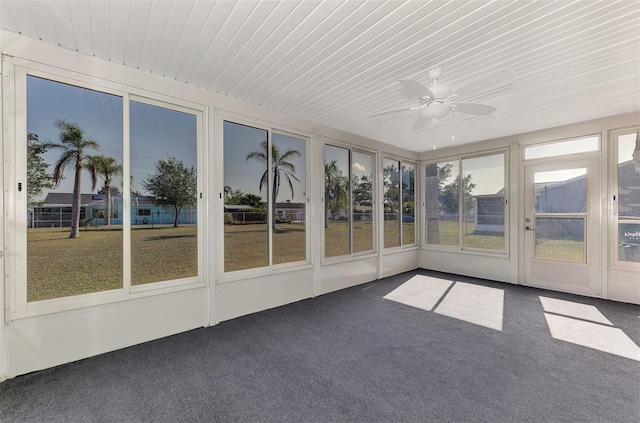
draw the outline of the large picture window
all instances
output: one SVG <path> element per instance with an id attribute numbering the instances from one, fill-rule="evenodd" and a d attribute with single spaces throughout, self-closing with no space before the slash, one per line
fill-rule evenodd
<path id="1" fill-rule="evenodd" d="M 172 281 L 202 281 L 198 234 L 198 193 L 197 162 L 199 112 L 167 104 L 157 105 L 140 101 L 130 101 L 121 96 L 34 76 L 29 74 L 26 78 L 27 95 L 26 150 L 26 209 L 27 220 L 26 243 L 26 302 L 35 302 L 119 289 L 127 295 L 129 286 Z M 125 133 L 124 111 L 128 109 L 129 133 Z"/>
<path id="2" fill-rule="evenodd" d="M 223 125 L 224 141 L 224 271 L 229 272 L 307 261 L 306 188 L 306 140 L 302 138 L 231 122 L 225 121 Z"/>
<path id="3" fill-rule="evenodd" d="M 505 153 L 496 154 L 452 160 L 425 165 L 425 239 L 427 244 L 462 248 L 472 250 L 505 251 Z"/>
<path id="4" fill-rule="evenodd" d="M 374 155 L 367 153 L 330 145 L 324 145 L 324 236 L 325 257 L 331 257 L 370 252 L 374 252 L 374 230 L 373 213 L 374 197 L 373 192 L 374 180 Z"/>

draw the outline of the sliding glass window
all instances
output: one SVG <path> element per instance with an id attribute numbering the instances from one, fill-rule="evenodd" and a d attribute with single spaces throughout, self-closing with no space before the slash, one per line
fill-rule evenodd
<path id="1" fill-rule="evenodd" d="M 122 223 L 114 197 L 120 194 L 122 189 L 123 139 L 123 97 L 27 75 L 27 172 L 27 301 L 31 302 L 123 288 L 123 240 Z M 108 162 L 111 172 L 104 167 Z"/>
<path id="2" fill-rule="evenodd" d="M 202 282 L 198 227 L 198 192 L 197 157 L 200 115 L 197 111 L 150 100 L 130 101 L 122 96 L 31 75 L 26 75 L 26 199 L 26 303 L 121 289 L 126 296 L 129 286 L 171 281 Z M 124 116 L 128 109 L 129 133 L 125 135 Z M 124 154 L 128 143 L 130 154 Z"/>
<path id="3" fill-rule="evenodd" d="M 384 222 L 384 248 L 390 248 L 415 244 L 415 213 L 414 209 L 415 193 L 415 165 L 387 158 L 383 158 Z"/>
<path id="4" fill-rule="evenodd" d="M 472 250 L 506 251 L 505 232 L 505 153 L 492 154 L 433 163 L 425 165 L 425 240 L 428 245 L 455 247 Z"/>
<path id="5" fill-rule="evenodd" d="M 374 222 L 373 214 L 374 196 L 373 192 L 374 180 L 374 155 L 366 152 L 357 151 L 330 145 L 324 146 L 324 257 L 331 257 L 370 252 L 374 251 Z"/>
<path id="6" fill-rule="evenodd" d="M 232 122 L 225 121 L 223 125 L 224 137 L 224 271 L 229 272 L 292 263 L 308 263 L 307 245 L 306 152 L 306 139 L 294 135 L 286 134 Z"/>
<path id="7" fill-rule="evenodd" d="M 135 101 L 130 101 L 130 182 L 131 262 L 131 285 L 139 285 L 154 282 L 194 277 L 198 275 L 197 168 L 197 115 L 172 108 Z"/>

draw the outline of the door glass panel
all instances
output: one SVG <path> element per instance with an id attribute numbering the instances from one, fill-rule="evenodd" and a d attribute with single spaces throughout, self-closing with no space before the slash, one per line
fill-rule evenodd
<path id="1" fill-rule="evenodd" d="M 640 132 L 618 136 L 618 189 L 617 193 L 618 203 L 618 262 L 640 263 Z"/>
<path id="2" fill-rule="evenodd" d="M 536 258 L 576 262 L 585 262 L 585 219 L 581 217 L 575 218 L 559 218 L 537 217 L 535 229 L 535 254 Z"/>
<path id="3" fill-rule="evenodd" d="M 584 213 L 586 210 L 586 201 L 587 197 L 586 192 L 586 168 L 579 168 L 577 169 L 570 169 L 535 173 L 534 179 L 535 185 L 535 209 L 537 213 Z"/>
<path id="4" fill-rule="evenodd" d="M 274 133 L 272 137 L 272 143 L 271 154 L 273 186 L 276 199 L 275 204 L 272 241 L 273 250 L 272 259 L 272 264 L 280 264 L 306 260 L 306 194 L 305 190 L 306 182 L 305 165 L 306 161 L 305 140 Z"/>
<path id="5" fill-rule="evenodd" d="M 374 250 L 373 240 L 374 228 L 372 211 L 373 201 L 373 168 L 374 158 L 371 154 L 354 151 L 352 153 L 352 180 L 353 214 L 353 253 L 369 251 Z"/>
<path id="6" fill-rule="evenodd" d="M 198 276 L 197 205 L 197 177 L 196 168 L 197 146 L 197 115 L 139 102 L 130 101 L 131 216 L 131 285 L 137 285 Z"/>
<path id="7" fill-rule="evenodd" d="M 121 175 L 122 155 L 123 102 L 121 97 L 35 77 L 27 76 L 27 211 L 28 220 L 27 239 L 27 302 L 37 301 L 123 288 L 123 244 L 121 212 L 118 208 L 122 179 Z M 97 162 L 110 164 L 112 172 L 106 172 Z"/>

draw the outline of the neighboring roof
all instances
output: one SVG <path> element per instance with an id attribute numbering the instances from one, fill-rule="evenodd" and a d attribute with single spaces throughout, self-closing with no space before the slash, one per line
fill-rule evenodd
<path id="1" fill-rule="evenodd" d="M 43 206 L 60 205 L 71 205 L 73 200 L 73 193 L 63 193 L 49 192 L 45 198 Z M 98 194 L 81 194 L 81 205 L 87 205 L 95 202 L 104 200 L 104 195 Z"/>
<path id="2" fill-rule="evenodd" d="M 61 193 L 51 192 L 47 194 L 42 207 L 53 206 L 71 206 L 73 198 L 73 193 Z M 81 205 L 84 206 L 95 204 L 103 204 L 105 199 L 105 194 L 81 194 Z M 131 196 L 131 202 L 132 206 L 153 206 L 153 201 L 151 197 L 145 196 Z M 113 195 L 111 199 L 122 201 L 122 195 Z"/>
<path id="3" fill-rule="evenodd" d="M 246 205 L 224 205 L 224 209 L 225 211 L 238 210 L 244 210 L 253 209 L 254 207 Z"/>
<path id="4" fill-rule="evenodd" d="M 307 207 L 305 203 L 282 202 L 277 202 L 276 204 L 276 208 L 282 210 L 303 210 Z"/>

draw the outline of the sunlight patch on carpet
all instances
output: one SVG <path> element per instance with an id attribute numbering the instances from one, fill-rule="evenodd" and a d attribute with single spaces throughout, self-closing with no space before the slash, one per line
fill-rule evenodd
<path id="1" fill-rule="evenodd" d="M 431 312 L 453 282 L 446 280 L 420 275 L 416 275 L 388 294 L 383 298 Z"/>
<path id="2" fill-rule="evenodd" d="M 485 327 L 501 331 L 503 327 L 504 290 L 461 282 L 453 282 L 449 280 L 420 275 L 416 275 L 384 297 L 386 299 L 417 308 Z"/>
<path id="3" fill-rule="evenodd" d="M 612 326 L 613 325 L 595 306 L 569 301 L 545 297 L 539 297 L 540 301 L 545 312 L 557 314 L 571 317 Z"/>
<path id="4" fill-rule="evenodd" d="M 620 329 L 615 327 L 595 306 L 576 302 L 556 299 L 540 296 L 539 299 L 544 310 L 544 314 L 551 336 L 556 339 L 608 353 L 640 361 L 640 347 L 625 333 Z"/>
<path id="5" fill-rule="evenodd" d="M 433 312 L 461 320 L 478 325 L 501 331 L 503 327 L 504 290 L 489 287 L 470 284 L 462 282 L 457 282 Z"/>
<path id="6" fill-rule="evenodd" d="M 590 348 L 635 360 L 640 362 L 640 348 L 621 329 L 605 325 L 549 313 L 545 313 L 545 318 L 552 337 L 556 339 Z"/>

